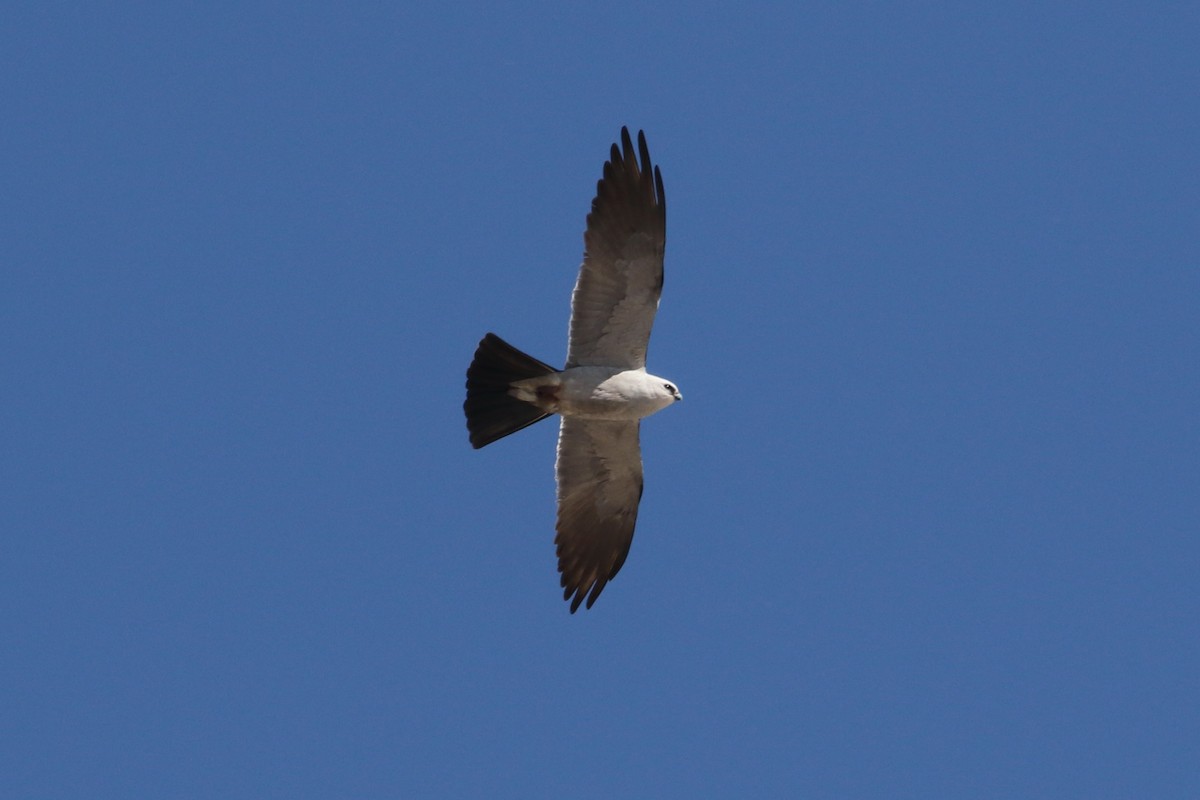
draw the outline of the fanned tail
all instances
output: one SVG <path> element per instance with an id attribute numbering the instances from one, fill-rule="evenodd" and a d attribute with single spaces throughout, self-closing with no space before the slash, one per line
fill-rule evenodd
<path id="1" fill-rule="evenodd" d="M 543 419 L 550 415 L 537 406 L 509 395 L 509 388 L 513 382 L 555 373 L 556 369 L 516 349 L 494 334 L 489 333 L 481 340 L 467 373 L 467 396 L 464 406 L 471 445 L 478 449 Z"/>

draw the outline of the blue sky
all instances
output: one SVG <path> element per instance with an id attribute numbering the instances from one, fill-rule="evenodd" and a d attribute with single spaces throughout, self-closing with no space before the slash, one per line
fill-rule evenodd
<path id="1" fill-rule="evenodd" d="M 40 4 L 8 9 L 0 40 L 0 336 L 0 638 L 0 796 L 36 798 L 127 797 L 1195 797 L 1200 795 L 1200 426 L 1199 14 L 1188 3 L 912 4 L 362 4 Z M 585 215 L 608 148 L 623 125 L 645 129 L 669 199 L 666 282 L 648 367 L 678 382 L 687 400 L 642 425 L 646 489 L 630 560 L 591 612 L 568 614 L 553 562 L 555 424 L 543 423 L 477 453 L 469 448 L 461 410 L 464 372 L 478 338 L 491 329 L 542 360 L 561 363 Z"/>

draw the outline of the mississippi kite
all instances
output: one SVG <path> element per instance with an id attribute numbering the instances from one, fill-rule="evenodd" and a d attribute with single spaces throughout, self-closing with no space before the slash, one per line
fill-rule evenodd
<path id="1" fill-rule="evenodd" d="M 683 398 L 673 383 L 645 372 L 647 345 L 663 284 L 666 204 L 660 171 L 652 166 L 644 134 L 639 131 L 637 154 L 627 128 L 621 129 L 621 148 L 613 145 L 587 219 L 584 257 L 573 293 L 567 362 L 560 371 L 519 351 L 490 332 L 481 340 L 467 373 L 465 410 L 471 446 L 480 448 L 557 412 L 561 417 L 556 466 L 558 508 L 555 539 L 561 583 L 573 614 L 584 601 L 589 609 L 607 584 L 618 573 L 629 552 L 643 486 L 638 421 Z"/>

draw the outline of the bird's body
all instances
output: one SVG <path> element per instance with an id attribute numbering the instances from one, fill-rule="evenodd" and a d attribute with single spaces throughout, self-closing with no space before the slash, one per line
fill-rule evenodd
<path id="1" fill-rule="evenodd" d="M 540 378 L 527 379 L 514 382 L 510 391 L 514 397 L 537 406 L 550 413 L 589 419 L 636 421 L 646 417 L 683 398 L 670 382 L 641 370 L 629 370 L 618 367 L 578 366 Z"/>
<path id="2" fill-rule="evenodd" d="M 639 421 L 683 398 L 675 384 L 645 372 L 646 349 L 663 282 L 663 255 L 665 244 L 665 197 L 660 171 L 652 167 L 644 135 L 639 132 L 637 156 L 627 129 L 622 128 L 622 147 L 613 146 L 587 220 L 584 258 L 573 295 L 567 365 L 561 371 L 523 353 L 489 332 L 481 341 L 467 373 L 467 398 L 464 404 L 471 444 L 478 449 L 555 413 L 562 417 L 556 463 L 558 509 L 556 541 L 564 598 L 570 600 L 572 613 L 585 601 L 588 609 L 623 565 L 631 543 L 643 487 L 639 437 Z"/>

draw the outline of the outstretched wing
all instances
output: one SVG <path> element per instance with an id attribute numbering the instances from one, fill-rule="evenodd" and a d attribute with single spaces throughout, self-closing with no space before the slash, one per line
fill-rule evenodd
<path id="1" fill-rule="evenodd" d="M 572 614 L 586 598 L 586 606 L 590 608 L 608 582 L 618 573 L 630 549 L 643 485 L 638 422 L 601 420 L 564 417 L 561 424 L 556 465 L 558 507 L 556 543 L 559 569 L 565 599 L 570 600 Z"/>
<path id="2" fill-rule="evenodd" d="M 621 129 L 622 150 L 613 144 L 610 159 L 605 165 L 587 221 L 584 257 L 573 294 L 567 367 L 586 365 L 616 366 L 633 369 L 644 368 L 648 341 L 662 289 L 666 213 L 665 196 L 660 172 L 651 163 L 644 133 L 638 134 L 639 165 L 627 127 Z"/>

